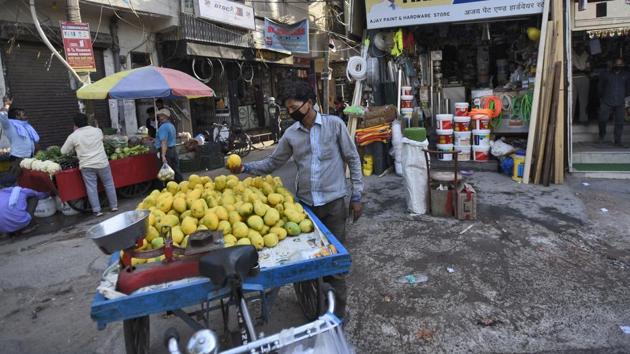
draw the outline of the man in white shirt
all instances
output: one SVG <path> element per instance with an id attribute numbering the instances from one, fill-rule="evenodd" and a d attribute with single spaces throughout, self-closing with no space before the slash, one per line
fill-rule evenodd
<path id="1" fill-rule="evenodd" d="M 74 118 L 75 131 L 69 136 L 61 149 L 62 154 L 69 154 L 76 151 L 77 157 L 79 161 L 79 165 L 86 189 L 89 201 L 93 211 L 96 216 L 102 216 L 98 193 L 97 178 L 100 178 L 108 198 L 111 211 L 114 212 L 118 210 L 116 193 L 114 182 L 106 153 L 104 148 L 102 130 L 88 125 L 88 120 L 86 115 L 78 113 Z"/>
<path id="2" fill-rule="evenodd" d="M 587 109 L 589 97 L 590 83 L 590 59 L 586 44 L 577 45 L 577 50 L 572 51 L 573 79 L 573 86 L 572 107 L 578 112 L 578 121 L 585 124 L 588 120 L 588 114 Z M 576 107 L 576 103 L 580 104 Z"/>

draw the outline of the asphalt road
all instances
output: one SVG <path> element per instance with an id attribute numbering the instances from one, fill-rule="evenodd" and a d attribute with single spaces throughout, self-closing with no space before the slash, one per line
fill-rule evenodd
<path id="1" fill-rule="evenodd" d="M 546 352 L 553 353 L 630 353 L 630 336 L 620 330 L 619 325 L 630 325 L 630 185 L 623 181 L 585 181 L 573 178 L 564 186 L 541 187 L 517 184 L 496 173 L 478 172 L 469 179 L 478 191 L 478 221 L 469 221 L 409 215 L 406 210 L 403 178 L 393 175 L 366 178 L 365 215 L 355 224 L 349 224 L 347 245 L 353 260 L 353 268 L 348 278 L 350 322 L 345 331 L 358 353 L 506 353 Z M 99 220 L 89 217 L 57 224 L 53 232 L 12 240 L 0 239 L 0 297 L 0 351 L 4 353 L 123 353 L 122 324 L 116 323 L 99 332 L 90 318 L 90 303 L 108 258 L 84 237 L 84 231 Z M 272 321 L 261 330 L 270 333 L 304 322 L 291 287 L 284 287 L 272 309 Z M 167 327 L 176 326 L 185 339 L 192 333 L 179 319 L 157 315 L 151 317 L 152 352 L 163 353 L 162 336 Z M 276 172 L 290 188 L 295 172 L 291 162 Z M 405 284 L 397 280 L 408 275 L 429 277 L 425 283 Z M 123 209 L 132 209 L 138 201 L 123 201 Z M 253 152 L 248 159 L 260 158 L 266 152 Z M 220 329 L 220 320 L 216 317 L 212 328 Z M 212 175 L 228 173 L 224 170 L 207 172 Z"/>

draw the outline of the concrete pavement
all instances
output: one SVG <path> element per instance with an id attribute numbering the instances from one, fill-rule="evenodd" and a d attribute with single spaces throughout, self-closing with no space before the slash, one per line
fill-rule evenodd
<path id="1" fill-rule="evenodd" d="M 578 352 L 619 353 L 630 352 L 630 335 L 623 334 L 617 326 L 630 324 L 630 256 L 628 252 L 630 245 L 630 186 L 620 181 L 570 180 L 566 185 L 549 187 L 520 185 L 497 173 L 477 173 L 470 178 L 479 193 L 479 220 L 467 221 L 410 215 L 406 212 L 402 178 L 393 175 L 366 178 L 365 215 L 355 224 L 349 224 L 348 245 L 353 261 L 352 273 L 348 276 L 350 322 L 345 331 L 359 353 L 476 352 Z M 89 217 L 80 223 L 54 232 L 11 241 L 1 239 L 0 278 L 0 348 L 7 353 L 61 352 L 66 353 L 123 353 L 122 324 L 116 323 L 99 332 L 89 317 L 91 299 L 107 259 L 82 233 L 97 219 Z M 303 323 L 292 289 L 286 286 L 273 306 L 271 323 L 263 329 L 267 333 Z M 157 315 L 151 318 L 152 352 L 164 352 L 161 342 L 164 329 L 175 324 L 185 339 L 192 333 L 179 320 Z M 287 186 L 291 187 L 295 171 L 291 161 L 278 172 Z M 428 282 L 417 284 L 401 284 L 395 280 L 404 275 L 428 276 Z M 255 151 L 246 160 L 256 159 L 268 153 Z M 132 209 L 138 201 L 127 200 L 122 208 Z M 221 169 L 207 173 L 213 175 L 228 173 Z"/>

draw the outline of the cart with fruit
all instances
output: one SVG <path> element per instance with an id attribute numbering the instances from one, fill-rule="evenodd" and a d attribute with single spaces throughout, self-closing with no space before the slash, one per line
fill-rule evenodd
<path id="1" fill-rule="evenodd" d="M 279 178 L 271 176 L 239 179 L 235 176 L 218 176 L 213 180 L 206 176 L 191 175 L 189 180 L 179 183 L 169 182 L 164 190 L 154 190 L 138 206 L 136 210 L 118 215 L 95 226 L 87 234 L 104 252 L 113 254 L 92 303 L 91 316 L 101 330 L 111 322 L 123 321 L 127 353 L 148 353 L 150 346 L 149 339 L 150 315 L 169 314 L 178 317 L 195 330 L 221 327 L 232 337 L 237 336 L 226 300 L 230 295 L 229 287 L 216 286 L 207 278 L 200 276 L 199 259 L 218 249 L 250 244 L 258 250 L 258 268 L 245 279 L 242 287 L 247 293 L 247 302 L 260 301 L 260 308 L 256 316 L 260 323 L 269 319 L 269 311 L 280 287 L 292 284 L 302 284 L 295 287 L 299 302 L 308 319 L 312 320 L 326 310 L 326 297 L 318 279 L 331 275 L 348 273 L 351 261 L 347 251 L 309 209 L 296 202 L 292 194 L 284 188 Z M 223 321 L 213 321 L 211 315 L 215 310 L 223 315 Z"/>

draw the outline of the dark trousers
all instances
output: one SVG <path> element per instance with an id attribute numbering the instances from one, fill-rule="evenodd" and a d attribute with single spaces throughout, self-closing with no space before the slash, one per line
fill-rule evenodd
<path id="1" fill-rule="evenodd" d="M 600 103 L 599 124 L 599 135 L 600 139 L 604 139 L 606 135 L 606 127 L 612 113 L 613 116 L 614 126 L 614 143 L 621 143 L 621 138 L 622 138 L 624 122 L 625 114 L 625 109 L 624 105 L 611 106 L 603 102 Z"/>
<path id="2" fill-rule="evenodd" d="M 22 170 L 20 166 L 22 159 L 17 157 L 11 156 L 11 163 L 8 175 L 10 176 L 10 180 L 5 181 L 8 184 L 13 185 L 17 184 L 17 182 L 21 174 Z"/>
<path id="3" fill-rule="evenodd" d="M 167 149 L 166 156 L 167 162 L 169 166 L 173 169 L 175 173 L 174 180 L 175 182 L 179 183 L 184 180 L 183 179 L 180 168 L 179 159 L 175 147 L 170 147 Z M 161 157 L 160 155 L 159 165 L 161 166 L 162 160 L 161 162 Z"/>
<path id="4" fill-rule="evenodd" d="M 346 219 L 348 212 L 344 198 L 341 198 L 321 206 L 311 208 L 315 214 L 337 239 L 343 244 L 345 244 L 345 229 Z M 325 277 L 324 280 L 334 288 L 336 295 L 335 313 L 338 317 L 343 318 L 346 312 L 347 290 L 345 275 L 336 275 Z"/>

